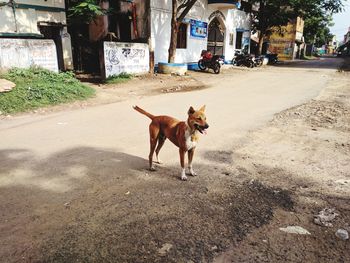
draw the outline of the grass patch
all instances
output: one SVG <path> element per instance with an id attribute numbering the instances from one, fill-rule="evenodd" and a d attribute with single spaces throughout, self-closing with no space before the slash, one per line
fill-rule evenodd
<path id="1" fill-rule="evenodd" d="M 4 113 L 13 113 L 22 112 L 45 106 L 61 104 L 78 100 L 83 100 L 93 96 L 96 93 L 94 89 L 83 84 L 75 78 L 73 73 L 69 72 L 61 73 L 55 73 L 45 69 L 34 67 L 26 69 L 13 68 L 8 72 L 0 76 L 15 83 L 16 87 L 12 91 L 4 93 L 0 93 L 0 111 Z"/>
<path id="2" fill-rule="evenodd" d="M 121 73 L 121 74 L 108 77 L 106 80 L 106 84 L 118 84 L 123 83 L 133 78 L 133 75 L 126 73 Z"/>

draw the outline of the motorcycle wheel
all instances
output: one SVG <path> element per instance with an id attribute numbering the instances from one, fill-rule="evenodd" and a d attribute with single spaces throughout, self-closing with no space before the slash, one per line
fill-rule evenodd
<path id="1" fill-rule="evenodd" d="M 198 66 L 201 71 L 203 71 L 207 69 L 207 67 L 206 67 L 204 62 L 202 59 L 198 61 Z"/>
<path id="2" fill-rule="evenodd" d="M 219 74 L 220 73 L 220 69 L 221 67 L 219 63 L 217 62 L 213 65 L 213 69 L 215 74 Z"/>
<path id="3" fill-rule="evenodd" d="M 233 66 L 237 66 L 237 61 L 234 59 L 232 59 L 232 64 Z"/>
<path id="4" fill-rule="evenodd" d="M 263 65 L 263 61 L 262 60 L 258 60 L 257 63 L 257 67 L 259 67 Z"/>
<path id="5" fill-rule="evenodd" d="M 253 68 L 254 66 L 254 62 L 252 61 L 248 61 L 247 64 L 248 69 L 249 68 Z"/>

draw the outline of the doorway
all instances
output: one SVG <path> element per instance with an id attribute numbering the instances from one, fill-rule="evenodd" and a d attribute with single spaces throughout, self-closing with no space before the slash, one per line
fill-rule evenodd
<path id="1" fill-rule="evenodd" d="M 218 18 L 215 17 L 210 23 L 208 27 L 208 40 L 207 49 L 213 54 L 222 56 L 224 51 L 224 30 L 221 25 L 221 24 L 218 19 Z"/>
<path id="2" fill-rule="evenodd" d="M 55 42 L 57 55 L 58 65 L 60 71 L 64 71 L 65 70 L 64 65 L 63 51 L 61 33 L 62 29 L 62 25 L 39 25 L 40 33 L 45 36 L 43 37 L 46 39 L 51 39 Z"/>

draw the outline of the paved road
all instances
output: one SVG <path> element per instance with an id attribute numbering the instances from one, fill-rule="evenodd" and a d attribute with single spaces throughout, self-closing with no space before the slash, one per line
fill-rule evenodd
<path id="1" fill-rule="evenodd" d="M 208 89 L 193 92 L 170 94 L 148 97 L 137 100 L 92 107 L 78 110 L 60 112 L 43 116 L 23 116 L 0 121 L 0 150 L 3 155 L 5 151 L 22 149 L 30 152 L 37 158 L 45 158 L 72 148 L 84 146 L 114 150 L 145 158 L 148 154 L 148 119 L 132 110 L 131 106 L 136 104 L 154 114 L 167 114 L 184 120 L 188 109 L 191 105 L 197 108 L 206 103 L 208 121 L 210 125 L 209 134 L 201 139 L 198 149 L 199 155 L 202 150 L 226 148 L 232 147 L 235 139 L 242 135 L 242 132 L 258 127 L 272 118 L 276 113 L 314 98 L 325 86 L 339 64 L 341 60 L 333 58 L 323 60 L 297 63 L 282 67 L 270 68 L 265 70 L 249 71 L 231 70 L 219 75 L 195 73 L 212 87 Z M 177 150 L 168 142 L 162 151 L 163 159 L 172 162 L 177 162 Z M 0 176 L 0 187 L 8 185 L 5 173 Z M 55 166 L 55 162 L 46 164 Z M 3 166 L 4 158 L 0 162 Z"/>
<path id="2" fill-rule="evenodd" d="M 201 177 L 180 185 L 177 180 L 169 180 L 168 176 L 178 165 L 178 150 L 167 141 L 161 153 L 161 157 L 165 162 L 164 167 L 151 177 L 145 169 L 148 165 L 148 119 L 133 110 L 131 106 L 136 104 L 155 114 L 168 114 L 184 120 L 189 106 L 199 107 L 206 103 L 208 121 L 210 125 L 209 134 L 201 138 L 193 166 L 200 165 L 204 170 L 211 161 L 205 154 L 234 149 L 238 140 L 244 139 L 247 131 L 257 129 L 271 119 L 278 112 L 316 97 L 332 78 L 334 72 L 341 60 L 331 59 L 314 62 L 303 62 L 281 67 L 273 67 L 254 71 L 228 70 L 219 75 L 199 73 L 194 73 L 195 77 L 201 78 L 210 88 L 193 92 L 167 94 L 70 111 L 63 111 L 42 116 L 22 116 L 0 121 L 0 257 L 7 262 L 29 261 L 33 254 L 40 253 L 39 248 L 47 244 L 46 238 L 59 239 L 64 236 L 60 231 L 73 223 L 72 236 L 68 232 L 68 237 L 77 238 L 88 221 L 94 230 L 108 216 L 114 223 L 115 217 L 132 220 L 139 211 L 137 206 L 115 209 L 123 207 L 123 197 L 131 191 L 138 204 L 147 210 L 154 209 L 158 211 L 161 204 L 157 204 L 161 188 L 166 186 L 178 189 L 176 199 L 182 210 L 187 194 Z M 78 241 L 73 248 L 79 250 L 83 242 Z M 70 202 L 74 202 L 74 209 L 67 210 Z M 53 248 L 66 243 L 63 238 L 63 244 L 53 243 Z M 126 226 L 113 223 L 112 228 Z M 166 175 L 160 178 L 162 170 Z M 159 180 L 163 180 L 151 189 Z M 68 243 L 68 251 L 72 249 Z M 144 201 L 148 196 L 148 203 Z M 145 183 L 152 178 L 149 184 Z M 174 202 L 173 197 L 168 197 Z"/>

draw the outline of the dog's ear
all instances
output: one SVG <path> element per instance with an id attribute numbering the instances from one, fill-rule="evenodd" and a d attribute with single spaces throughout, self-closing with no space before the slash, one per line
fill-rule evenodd
<path id="1" fill-rule="evenodd" d="M 206 107 L 206 105 L 203 105 L 199 110 L 199 111 L 204 112 Z"/>
<path id="2" fill-rule="evenodd" d="M 193 107 L 191 106 L 188 111 L 188 115 L 192 115 L 195 111 Z"/>

